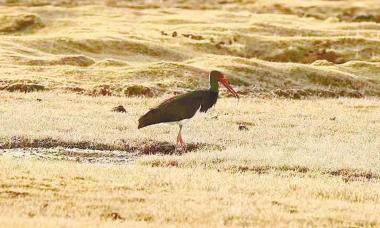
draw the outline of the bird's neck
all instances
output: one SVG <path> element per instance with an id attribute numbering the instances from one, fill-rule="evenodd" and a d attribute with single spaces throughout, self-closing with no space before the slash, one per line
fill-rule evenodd
<path id="1" fill-rule="evenodd" d="M 210 80 L 210 91 L 217 93 L 219 92 L 219 84 L 217 80 Z"/>

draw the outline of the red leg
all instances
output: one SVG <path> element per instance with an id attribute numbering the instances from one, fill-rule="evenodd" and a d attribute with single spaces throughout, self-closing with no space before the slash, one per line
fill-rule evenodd
<path id="1" fill-rule="evenodd" d="M 180 129 L 178 134 L 177 137 L 176 150 L 177 152 L 178 147 L 181 147 L 181 151 L 184 152 L 185 152 L 187 148 L 186 145 L 183 140 L 182 137 L 181 130 L 182 132 L 182 125 L 179 125 Z"/>
<path id="2" fill-rule="evenodd" d="M 178 147 L 181 146 L 181 136 L 179 132 L 177 136 L 176 146 L 175 150 L 177 150 Z"/>
<path id="3" fill-rule="evenodd" d="M 179 141 L 181 145 L 183 153 L 184 152 L 186 152 L 187 148 L 187 147 L 182 138 L 181 129 L 182 131 L 182 125 L 180 125 L 179 137 Z"/>

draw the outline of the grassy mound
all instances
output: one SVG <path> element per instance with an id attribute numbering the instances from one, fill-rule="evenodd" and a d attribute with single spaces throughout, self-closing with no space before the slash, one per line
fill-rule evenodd
<path id="1" fill-rule="evenodd" d="M 62 65 L 67 65 L 85 67 L 90 66 L 95 63 L 95 61 L 88 57 L 81 55 L 71 55 L 67 56 L 53 56 L 55 57 L 49 59 L 45 58 L 46 59 L 40 59 L 36 58 L 32 59 L 20 60 L 19 63 L 22 64 L 36 66 L 41 66 Z"/>
<path id="2" fill-rule="evenodd" d="M 41 28 L 44 26 L 44 25 L 41 20 L 37 15 L 31 14 L 17 14 L 13 15 L 1 15 L 0 18 L 0 33 L 7 34 L 21 32 L 30 32 L 36 29 Z"/>
<path id="3" fill-rule="evenodd" d="M 115 59 L 103 59 L 105 60 L 101 60 L 95 63 L 96 66 L 105 67 L 117 67 L 128 66 L 129 64 L 123 61 Z"/>

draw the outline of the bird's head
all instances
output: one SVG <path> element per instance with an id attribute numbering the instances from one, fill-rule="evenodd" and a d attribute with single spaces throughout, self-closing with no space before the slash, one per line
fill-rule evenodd
<path id="1" fill-rule="evenodd" d="M 220 82 L 223 86 L 227 88 L 230 93 L 237 98 L 239 98 L 239 96 L 237 92 L 232 88 L 229 82 L 221 72 L 214 70 L 210 72 L 210 82 L 215 81 Z"/>

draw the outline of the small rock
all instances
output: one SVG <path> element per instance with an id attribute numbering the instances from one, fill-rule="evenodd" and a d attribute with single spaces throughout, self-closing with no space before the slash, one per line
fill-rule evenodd
<path id="1" fill-rule="evenodd" d="M 215 46 L 216 48 L 221 49 L 222 47 L 223 44 L 224 46 L 225 42 L 221 41 L 222 42 L 218 42 Z"/>
<path id="2" fill-rule="evenodd" d="M 105 212 L 100 216 L 104 219 L 117 220 L 125 220 L 125 218 L 121 216 L 118 212 Z"/>
<path id="3" fill-rule="evenodd" d="M 238 129 L 241 131 L 244 131 L 242 130 L 247 131 L 249 130 L 247 126 L 243 125 L 239 125 Z"/>
<path id="4" fill-rule="evenodd" d="M 166 32 L 162 31 L 161 30 L 161 35 L 167 36 L 168 34 Z"/>
<path id="5" fill-rule="evenodd" d="M 331 117 L 330 120 L 332 120 L 332 121 L 337 119 L 335 118 L 337 117 Z"/>
<path id="6" fill-rule="evenodd" d="M 112 111 L 115 112 L 119 112 L 126 113 L 126 109 L 121 105 L 118 106 L 113 108 Z"/>
<path id="7" fill-rule="evenodd" d="M 172 37 L 177 37 L 177 35 L 178 35 L 176 31 L 175 30 L 172 34 Z"/>
<path id="8" fill-rule="evenodd" d="M 41 102 L 43 100 L 39 98 L 35 99 L 39 102 Z"/>

